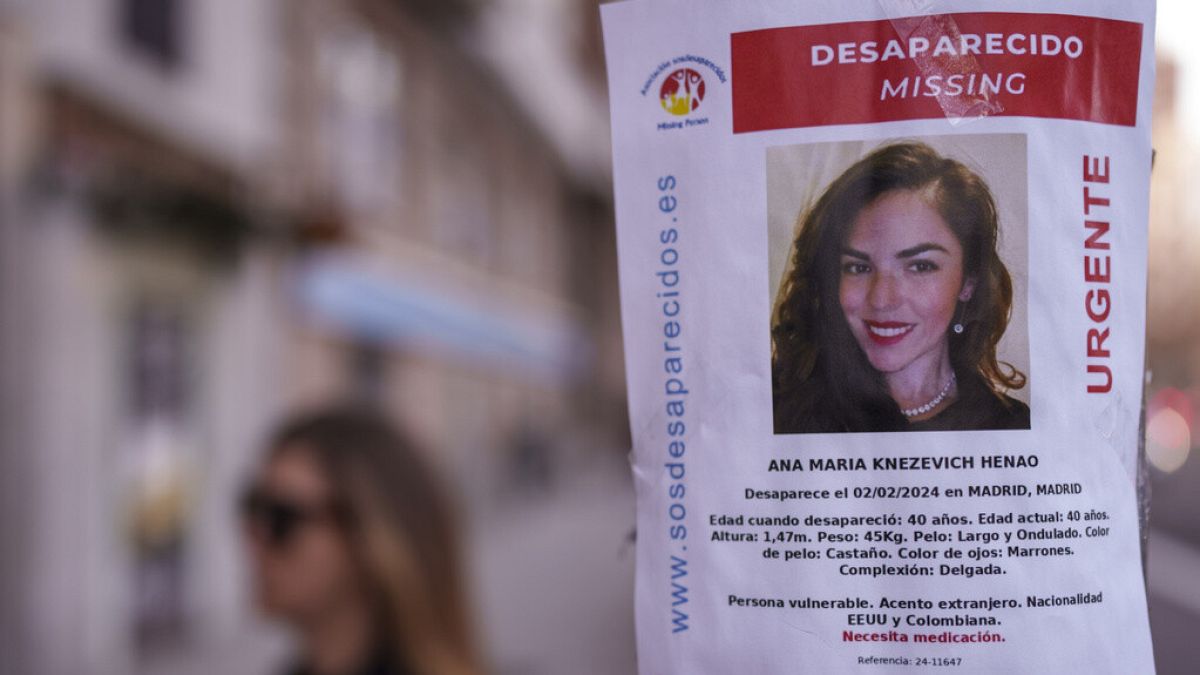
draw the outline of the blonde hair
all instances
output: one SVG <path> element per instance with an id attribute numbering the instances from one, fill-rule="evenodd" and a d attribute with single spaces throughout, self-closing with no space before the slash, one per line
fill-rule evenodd
<path id="1" fill-rule="evenodd" d="M 477 675 L 480 671 L 468 614 L 453 510 L 438 482 L 411 444 L 381 416 L 366 409 L 345 407 L 328 409 L 300 416 L 279 429 L 271 444 L 273 457 L 284 452 L 305 452 L 313 458 L 331 485 L 335 502 L 345 517 L 346 533 L 353 557 L 365 578 L 384 645 L 393 659 L 420 675 Z"/>

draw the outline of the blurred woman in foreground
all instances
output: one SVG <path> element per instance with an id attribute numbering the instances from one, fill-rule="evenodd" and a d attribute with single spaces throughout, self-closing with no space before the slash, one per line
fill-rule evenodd
<path id="1" fill-rule="evenodd" d="M 292 626 L 303 646 L 299 662 L 289 673 L 296 675 L 472 675 L 479 672 L 470 633 L 453 522 L 448 504 L 433 477 L 411 446 L 378 415 L 359 409 L 335 409 L 299 417 L 284 425 L 270 441 L 265 460 L 241 505 L 262 610 Z"/>

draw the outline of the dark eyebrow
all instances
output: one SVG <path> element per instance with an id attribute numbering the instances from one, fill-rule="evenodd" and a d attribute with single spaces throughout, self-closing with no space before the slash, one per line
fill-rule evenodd
<path id="1" fill-rule="evenodd" d="M 859 259 L 869 261 L 871 256 L 863 252 L 847 247 L 842 247 L 842 254 Z"/>
<path id="2" fill-rule="evenodd" d="M 945 247 L 935 243 L 927 242 L 902 250 L 896 254 L 896 257 L 901 259 L 915 256 L 928 251 L 940 251 L 944 253 L 949 253 Z"/>

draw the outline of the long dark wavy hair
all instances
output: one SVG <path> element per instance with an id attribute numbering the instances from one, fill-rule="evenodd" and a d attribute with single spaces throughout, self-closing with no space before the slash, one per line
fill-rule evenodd
<path id="1" fill-rule="evenodd" d="M 961 334 L 949 333 L 951 365 L 961 381 L 974 377 L 1000 396 L 1007 390 L 1024 386 L 1026 376 L 1011 365 L 997 360 L 996 348 L 1011 315 L 1012 280 L 997 252 L 998 211 L 986 182 L 961 162 L 942 156 L 925 144 L 905 141 L 878 148 L 843 172 L 801 217 L 788 271 L 782 283 L 772 322 L 772 362 L 776 432 L 819 431 L 871 431 L 904 429 L 908 423 L 887 390 L 882 374 L 871 366 L 848 326 L 840 305 L 841 253 L 859 211 L 883 195 L 896 190 L 920 191 L 950 227 L 963 249 L 963 278 L 976 280 L 972 296 L 957 309 L 965 329 Z"/>

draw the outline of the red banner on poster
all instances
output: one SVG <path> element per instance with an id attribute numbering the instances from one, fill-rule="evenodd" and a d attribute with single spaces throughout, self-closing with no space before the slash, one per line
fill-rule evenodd
<path id="1" fill-rule="evenodd" d="M 961 13 L 885 20 L 767 29 L 732 34 L 733 132 L 738 133 L 788 128 L 949 117 L 1022 116 L 1088 121 L 1127 126 L 1136 125 L 1142 34 L 1140 23 L 1069 15 L 1004 13 Z"/>

